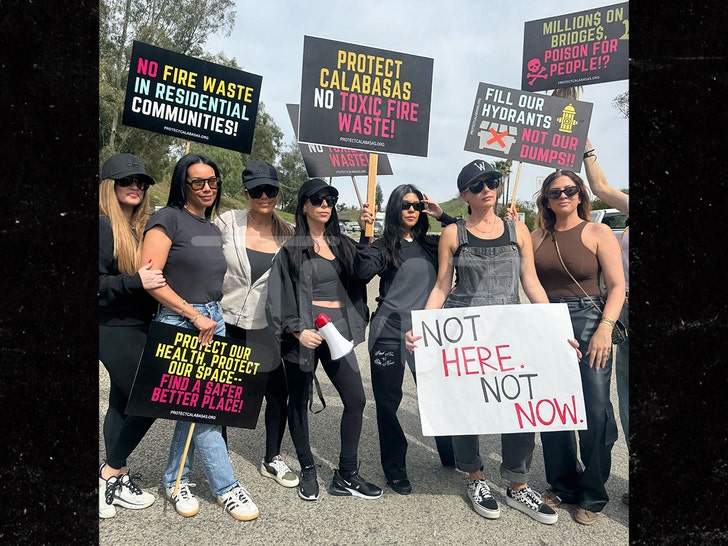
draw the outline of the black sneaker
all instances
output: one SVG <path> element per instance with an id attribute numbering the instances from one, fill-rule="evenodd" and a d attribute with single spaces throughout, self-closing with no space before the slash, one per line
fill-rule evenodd
<path id="1" fill-rule="evenodd" d="M 406 477 L 402 479 L 394 480 L 388 480 L 387 484 L 392 490 L 401 495 L 407 495 L 412 492 L 411 483 Z"/>
<path id="2" fill-rule="evenodd" d="M 319 495 L 319 486 L 317 480 L 317 476 L 316 469 L 314 465 L 306 466 L 301 469 L 300 480 L 298 486 L 298 494 L 301 499 L 309 501 L 314 501 L 318 499 Z"/>
<path id="3" fill-rule="evenodd" d="M 382 489 L 375 485 L 366 481 L 358 474 L 358 470 L 345 478 L 340 474 L 339 470 L 334 470 L 332 482 L 328 490 L 329 493 L 336 496 L 354 496 L 366 499 L 376 499 L 382 496 Z"/>
<path id="4" fill-rule="evenodd" d="M 558 516 L 554 510 L 544 502 L 539 493 L 534 491 L 527 486 L 517 491 L 513 491 L 509 486 L 506 491 L 506 504 L 522 512 L 537 521 L 546 524 L 553 524 L 557 522 Z"/>

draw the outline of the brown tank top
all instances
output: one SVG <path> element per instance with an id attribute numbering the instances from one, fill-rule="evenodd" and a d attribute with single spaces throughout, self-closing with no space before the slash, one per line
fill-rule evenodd
<path id="1" fill-rule="evenodd" d="M 581 241 L 581 236 L 587 222 L 585 221 L 569 230 L 554 233 L 564 262 L 571 273 L 587 293 L 593 297 L 600 297 L 599 279 L 601 268 L 596 255 L 586 248 Z M 571 279 L 562 266 L 557 254 L 551 235 L 547 235 L 534 254 L 537 274 L 540 281 L 545 290 L 550 301 L 557 301 L 562 297 L 585 297 L 583 292 Z"/>

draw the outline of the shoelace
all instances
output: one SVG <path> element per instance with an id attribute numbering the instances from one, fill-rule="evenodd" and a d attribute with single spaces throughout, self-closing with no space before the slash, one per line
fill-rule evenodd
<path id="1" fill-rule="evenodd" d="M 105 503 L 112 506 L 116 489 L 120 489 L 122 486 L 120 480 L 114 476 L 106 480 L 105 497 Z"/>
<path id="2" fill-rule="evenodd" d="M 316 473 L 315 466 L 311 465 L 312 466 L 307 466 L 302 468 L 301 472 L 302 476 L 302 479 L 306 481 L 313 479 L 316 475 Z"/>
<path id="3" fill-rule="evenodd" d="M 123 489 L 123 487 L 127 487 L 132 493 L 140 496 L 143 492 L 139 486 L 134 482 L 134 479 L 141 479 L 141 474 L 136 474 L 133 476 L 128 473 L 121 477 L 120 482 L 119 489 Z M 123 478 L 127 478 L 126 480 Z"/>
<path id="4" fill-rule="evenodd" d="M 479 480 L 475 486 L 474 497 L 480 499 L 492 497 L 489 487 L 483 480 Z"/>
<path id="5" fill-rule="evenodd" d="M 250 494 L 241 486 L 240 486 L 233 490 L 232 491 L 233 494 L 229 496 L 225 502 L 224 509 L 231 512 L 239 505 L 244 505 L 250 502 L 249 498 L 246 496 Z"/>
<path id="6" fill-rule="evenodd" d="M 273 467 L 278 475 L 284 475 L 290 472 L 290 469 L 283 460 L 279 459 L 275 459 L 271 462 L 267 464 L 272 467 Z"/>
<path id="7" fill-rule="evenodd" d="M 523 502 L 528 505 L 534 509 L 538 509 L 542 502 L 540 494 L 534 491 L 530 487 L 526 487 L 518 491 L 514 491 L 514 498 L 520 501 L 519 497 L 521 497 Z"/>
<path id="8" fill-rule="evenodd" d="M 194 484 L 182 483 L 184 484 L 180 484 L 176 495 L 178 499 L 185 501 L 191 500 L 192 496 L 189 486 Z"/>

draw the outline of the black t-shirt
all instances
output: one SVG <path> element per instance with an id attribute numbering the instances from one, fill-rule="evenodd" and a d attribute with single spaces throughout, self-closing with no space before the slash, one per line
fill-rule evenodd
<path id="1" fill-rule="evenodd" d="M 172 243 L 163 272 L 168 285 L 181 297 L 190 303 L 200 304 L 220 300 L 222 296 L 222 287 L 227 265 L 222 249 L 222 238 L 219 228 L 207 220 L 197 217 L 186 210 L 173 207 L 164 207 L 152 215 L 147 224 L 145 232 L 157 225 L 162 226 Z"/>

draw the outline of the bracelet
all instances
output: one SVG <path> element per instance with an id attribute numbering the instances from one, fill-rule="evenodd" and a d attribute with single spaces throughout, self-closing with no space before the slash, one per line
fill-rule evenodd
<path id="1" fill-rule="evenodd" d="M 604 323 L 608 325 L 613 328 L 614 328 L 615 324 L 615 321 L 607 317 L 603 317 L 600 321 L 600 323 Z"/>
<path id="2" fill-rule="evenodd" d="M 189 303 L 185 301 L 187 300 L 183 300 L 182 305 L 180 309 L 180 313 L 182 317 L 185 317 L 185 314 L 184 307 Z"/>
<path id="3" fill-rule="evenodd" d="M 189 319 L 192 324 L 195 324 L 196 320 L 198 320 L 202 315 L 201 311 L 200 313 L 199 311 L 196 316 L 195 314 L 195 317 L 191 319 Z"/>
<path id="4" fill-rule="evenodd" d="M 595 149 L 592 149 L 584 153 L 583 158 L 585 159 L 589 157 L 595 157 L 596 159 Z"/>

